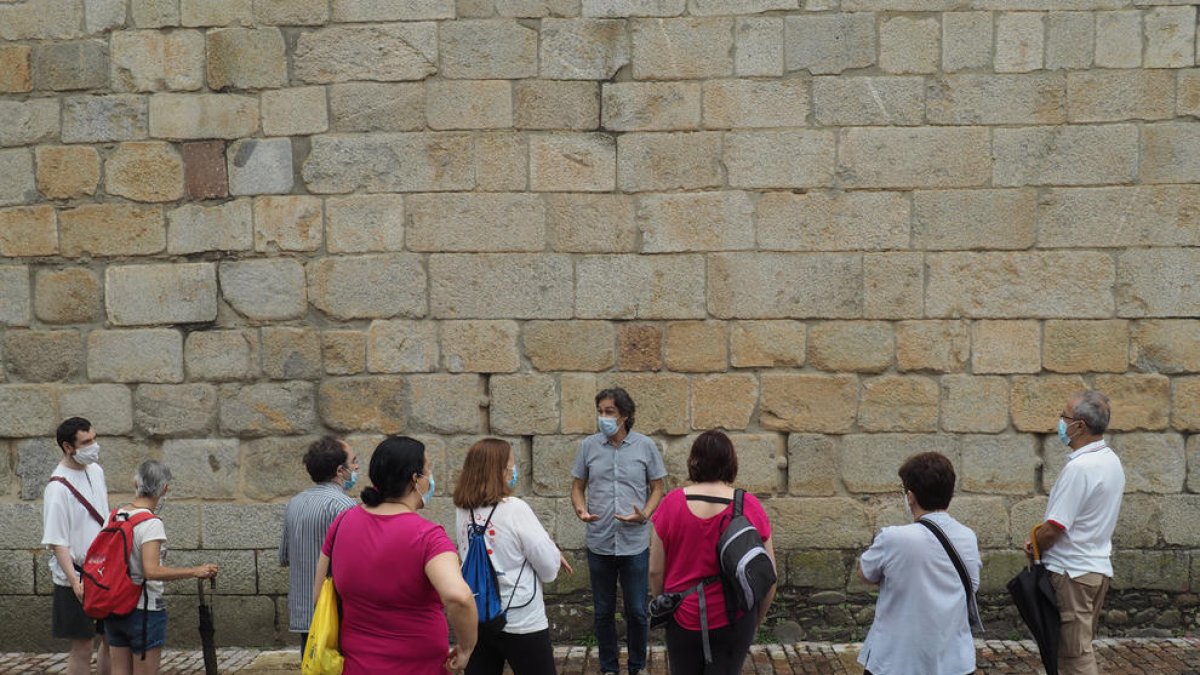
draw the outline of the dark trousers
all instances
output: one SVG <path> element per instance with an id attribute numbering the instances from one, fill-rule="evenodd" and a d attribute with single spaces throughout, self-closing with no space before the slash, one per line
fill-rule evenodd
<path id="1" fill-rule="evenodd" d="M 628 670 L 633 673 L 646 667 L 649 626 L 647 613 L 648 597 L 648 548 L 640 553 L 627 556 L 603 555 L 588 551 L 588 560 L 594 607 L 594 629 L 598 644 L 600 668 L 601 672 L 619 672 L 619 650 L 616 631 L 616 587 L 619 582 L 623 593 L 623 612 L 627 627 L 628 655 Z"/>
<path id="2" fill-rule="evenodd" d="M 705 665 L 701 632 L 682 628 L 672 620 L 667 623 L 666 640 L 671 675 L 739 675 L 755 635 L 758 620 L 754 613 L 746 613 L 731 625 L 709 630 L 709 640 L 713 661 Z"/>
<path id="3" fill-rule="evenodd" d="M 304 633 L 300 633 L 299 635 L 301 650 L 302 654 L 306 648 L 307 643 L 308 633 L 306 632 Z"/>
<path id="4" fill-rule="evenodd" d="M 500 675 L 503 671 L 506 660 L 515 675 L 556 675 L 552 646 L 548 628 L 534 633 L 525 634 L 495 633 L 480 630 L 478 641 L 465 670 L 465 675 Z"/>

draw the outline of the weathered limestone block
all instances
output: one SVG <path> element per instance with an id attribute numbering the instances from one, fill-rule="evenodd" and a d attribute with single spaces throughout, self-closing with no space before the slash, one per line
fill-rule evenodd
<path id="1" fill-rule="evenodd" d="M 853 318 L 862 313 L 862 259 L 858 255 L 749 252 L 740 252 L 710 254 L 707 279 L 709 311 L 715 318 Z"/>
<path id="2" fill-rule="evenodd" d="M 1109 125 L 1077 125 L 995 129 L 993 136 L 994 173 L 993 184 L 999 186 L 1040 185 L 1072 185 L 1135 182 L 1138 160 L 1137 127 L 1127 124 Z"/>
<path id="3" fill-rule="evenodd" d="M 40 146 L 35 149 L 37 172 L 36 176 L 38 189 L 48 199 L 76 199 L 89 195 L 94 195 L 100 178 L 100 158 L 95 148 L 80 146 Z"/>
<path id="4" fill-rule="evenodd" d="M 1004 12 L 998 14 L 996 20 L 996 40 L 994 66 L 997 73 L 1025 73 L 1043 68 L 1044 35 L 1044 14 L 1035 12 Z"/>
<path id="5" fill-rule="evenodd" d="M 596 377 L 597 392 L 603 389 L 620 386 L 626 389 L 637 405 L 635 429 L 644 434 L 650 435 L 658 433 L 681 435 L 689 432 L 691 428 L 688 407 L 688 379 L 685 375 L 670 373 L 657 374 L 647 373 L 613 373 Z"/>
<path id="6" fill-rule="evenodd" d="M 94 382 L 123 382 L 174 383 L 183 381 L 183 342 L 179 332 L 169 329 L 128 329 L 124 330 L 93 330 L 88 334 L 87 347 L 88 378 Z"/>
<path id="7" fill-rule="evenodd" d="M 748 249 L 754 247 L 753 208 L 750 196 L 743 192 L 724 191 L 681 194 L 664 194 L 644 195 L 638 199 L 637 219 L 643 234 L 642 251 L 648 253 L 666 253 L 696 251 Z"/>
<path id="8" fill-rule="evenodd" d="M 437 370 L 439 359 L 438 325 L 432 321 L 376 320 L 371 323 L 366 335 L 366 363 L 368 371 L 374 373 L 432 372 Z"/>
<path id="9" fill-rule="evenodd" d="M 854 424 L 858 409 L 858 381 L 854 375 L 821 375 L 764 373 L 761 378 L 760 424 L 764 429 L 786 431 L 832 433 L 847 433 Z"/>
<path id="10" fill-rule="evenodd" d="M 24 93 L 32 90 L 31 59 L 32 48 L 27 45 L 6 45 L 0 48 L 0 74 L 0 92 L 7 93 Z"/>
<path id="11" fill-rule="evenodd" d="M 262 369 L 265 376 L 274 379 L 319 379 L 323 373 L 321 355 L 320 333 L 314 328 L 300 328 L 276 326 L 262 328 Z"/>
<path id="12" fill-rule="evenodd" d="M 220 280 L 222 296 L 235 311 L 253 320 L 283 320 L 303 317 L 307 310 L 304 268 L 298 261 L 280 258 L 222 262 L 220 266 Z"/>
<path id="13" fill-rule="evenodd" d="M 775 527 L 771 537 L 780 550 L 808 548 L 817 549 L 861 549 L 869 545 L 872 537 L 871 527 L 865 507 L 858 500 L 842 497 L 824 498 L 780 498 L 767 500 L 763 505 Z"/>
<path id="14" fill-rule="evenodd" d="M 941 378 L 941 426 L 943 431 L 958 433 L 997 433 L 1007 429 L 1010 396 L 1008 381 L 1002 377 L 986 377 L 964 374 L 946 375 Z"/>
<path id="15" fill-rule="evenodd" d="M 1177 114 L 1182 115 L 1200 116 L 1200 70 L 1196 69 L 1178 70 L 1177 79 Z M 0 50 L 0 60 L 4 52 Z"/>
<path id="16" fill-rule="evenodd" d="M 218 393 L 215 385 L 195 383 L 183 384 L 145 384 L 138 386 L 134 395 L 134 418 L 139 430 L 148 436 L 171 437 L 202 436 L 211 432 L 217 416 Z"/>
<path id="17" fill-rule="evenodd" d="M 1102 68 L 1136 68 L 1142 64 L 1143 39 L 1142 30 L 1142 13 L 1136 10 L 1098 12 L 1095 16 L 1096 28 L 1095 66 Z"/>
<path id="18" fill-rule="evenodd" d="M 942 19 L 942 68 L 947 72 L 990 67 L 993 62 L 992 56 L 993 34 L 993 17 L 991 12 L 976 11 L 968 12 L 944 12 Z"/>
<path id="19" fill-rule="evenodd" d="M 455 18 L 455 3 L 451 0 L 413 0 L 402 3 L 394 3 L 387 0 L 333 0 L 333 20 L 337 22 L 411 21 Z"/>
<path id="20" fill-rule="evenodd" d="M 808 81 L 804 79 L 792 79 L 769 81 L 742 79 L 728 80 L 713 80 L 705 83 L 703 103 L 705 128 L 798 127 L 806 125 L 806 118 L 810 111 Z"/>
<path id="21" fill-rule="evenodd" d="M 471 79 L 518 79 L 537 76 L 538 31 L 511 19 L 492 19 L 482 20 L 466 19 L 443 23 L 440 28 L 438 46 L 440 60 L 439 75 L 450 78 Z"/>
<path id="22" fill-rule="evenodd" d="M 355 253 L 397 251 L 403 249 L 405 219 L 404 198 L 400 195 L 379 194 L 329 198 L 325 201 L 326 218 L 325 227 L 326 250 L 331 253 Z"/>
<path id="23" fill-rule="evenodd" d="M 630 48 L 625 21 L 600 19 L 546 19 L 541 22 L 540 35 L 541 77 L 556 80 L 609 80 L 621 67 L 630 63 Z"/>
<path id="24" fill-rule="evenodd" d="M 701 88 L 698 82 L 617 82 L 603 84 L 601 103 L 602 122 L 605 129 L 616 131 L 650 131 L 693 130 L 699 128 L 701 119 Z"/>
<path id="25" fill-rule="evenodd" d="M 976 321 L 972 328 L 973 355 L 972 360 L 973 372 L 977 374 L 1002 373 L 1036 373 L 1041 371 L 1041 349 L 1042 339 L 1040 322 L 1035 321 Z"/>
<path id="26" fill-rule="evenodd" d="M 163 90 L 192 91 L 200 89 L 204 84 L 205 42 L 202 32 L 182 30 L 169 33 L 151 30 L 114 31 L 111 35 L 111 81 L 113 90 L 129 92 L 150 92 Z"/>
<path id="27" fill-rule="evenodd" d="M 407 377 L 408 389 L 410 431 L 418 431 L 438 434 L 455 433 L 477 434 L 483 431 L 484 413 L 481 409 L 486 405 L 483 377 L 473 374 L 422 374 Z"/>
<path id="28" fill-rule="evenodd" d="M 434 254 L 429 259 L 431 315 L 437 318 L 456 319 L 480 318 L 533 319 L 571 318 L 572 312 L 573 289 L 571 260 L 565 255 L 545 254 L 495 253 L 479 255 L 457 254 Z"/>
<path id="29" fill-rule="evenodd" d="M 1079 272 L 1070 284 L 1061 284 L 1061 257 L 1053 252 L 1015 252 L 1011 253 L 960 253 L 928 254 L 926 258 L 929 274 L 926 292 L 926 313 L 932 317 L 1032 318 L 1109 318 L 1113 313 L 1112 291 L 1116 278 L 1112 259 L 1104 253 L 1079 253 Z"/>
<path id="30" fill-rule="evenodd" d="M 629 256 L 587 256 L 578 260 L 577 267 L 578 292 L 575 302 L 575 315 L 582 318 L 625 319 L 700 319 L 706 316 L 704 291 L 705 262 L 703 256 L 695 255 Z"/>
<path id="31" fill-rule="evenodd" d="M 546 497 L 566 497 L 570 495 L 571 486 L 570 477 L 576 453 L 584 436 L 535 435 L 533 439 L 532 457 L 533 461 L 532 487 L 535 494 Z M 571 509 L 571 517 L 576 516 Z"/>
<path id="32" fill-rule="evenodd" d="M 984 185 L 992 176 L 992 155 L 988 131 L 983 128 L 961 127 L 879 128 L 844 128 L 840 133 L 838 160 L 838 171 L 844 186 L 867 188 L 938 187 L 971 187 Z"/>
<path id="33" fill-rule="evenodd" d="M 823 125 L 838 126 L 863 125 L 914 125 L 922 123 L 925 111 L 925 87 L 922 77 L 868 77 L 830 76 L 813 78 L 812 85 L 815 119 Z"/>
<path id="34" fill-rule="evenodd" d="M 1132 330 L 1132 347 L 1130 353 L 1130 363 L 1142 371 L 1166 373 L 1170 374 L 1200 372 L 1200 350 L 1195 349 L 1200 342 L 1200 321 L 1193 319 L 1180 320 L 1147 320 L 1136 322 Z"/>
<path id="35" fill-rule="evenodd" d="M 148 105 L 146 97 L 128 94 L 105 96 L 73 96 L 64 98 L 62 112 L 62 141 L 68 143 L 86 143 L 134 140 L 148 137 Z"/>
<path id="36" fill-rule="evenodd" d="M 222 199 L 228 197 L 228 179 L 225 156 L 225 145 L 222 140 L 185 143 L 181 146 L 184 160 L 184 180 L 188 197 L 193 200 Z"/>
<path id="37" fill-rule="evenodd" d="M 1162 498 L 1156 495 L 1126 494 L 1122 500 L 1122 506 L 1116 529 L 1113 534 L 1114 545 L 1120 548 L 1151 548 L 1158 545 L 1160 532 L 1160 502 Z"/>
<path id="38" fill-rule="evenodd" d="M 1170 403 L 1170 379 L 1163 374 L 1137 374 L 1119 375 L 1108 374 L 1094 376 L 1093 387 L 1107 394 L 1111 400 L 1112 416 L 1109 427 L 1113 431 L 1134 430 L 1164 430 L 1167 426 Z"/>
<path id="39" fill-rule="evenodd" d="M 743 430 L 749 427 L 759 396 L 759 388 L 757 376 L 748 374 L 719 374 L 697 377 L 692 380 L 691 401 L 692 429 L 705 430 L 719 427 L 731 430 Z M 776 481 L 770 481 L 770 491 L 776 490 Z M 779 440 L 782 447 L 782 437 L 770 436 Z M 743 457 L 742 450 L 739 446 L 738 455 Z M 774 466 L 771 473 L 776 473 Z"/>
<path id="40" fill-rule="evenodd" d="M 809 364 L 820 370 L 876 373 L 884 371 L 891 365 L 894 348 L 894 339 L 892 327 L 889 323 L 869 321 L 861 322 L 831 321 L 815 324 L 811 327 L 808 340 Z"/>
<path id="41" fill-rule="evenodd" d="M 15 326 L 29 326 L 31 312 L 30 295 L 29 268 L 25 266 L 7 265 L 0 267 L 0 325 Z"/>
<path id="42" fill-rule="evenodd" d="M 1067 86 L 1071 122 L 1107 122 L 1137 119 L 1149 120 L 1168 119 L 1174 116 L 1174 105 L 1172 93 L 1175 86 L 1175 74 L 1168 70 L 1098 71 L 1073 72 L 1068 75 Z"/>
<path id="43" fill-rule="evenodd" d="M 1037 193 L 1032 190 L 951 190 L 917 191 L 913 193 L 913 245 L 923 250 L 1024 249 L 1031 247 L 1035 240 L 1035 222 L 1038 211 Z"/>
<path id="44" fill-rule="evenodd" d="M 733 72 L 733 41 L 732 18 L 704 18 L 690 17 L 671 19 L 639 19 L 631 21 L 632 71 L 634 79 L 675 79 L 690 80 L 730 76 Z"/>
<path id="45" fill-rule="evenodd" d="M 956 496 L 952 501 L 948 510 L 951 516 L 977 533 L 979 548 L 1006 548 L 1010 547 L 1009 532 L 1009 514 L 1003 497 L 995 496 Z"/>
<path id="46" fill-rule="evenodd" d="M 512 373 L 520 368 L 520 356 L 517 344 L 519 327 L 516 321 L 500 320 L 483 320 L 479 321 L 446 321 L 441 324 L 441 347 L 443 367 L 448 372 Z"/>
<path id="47" fill-rule="evenodd" d="M 310 263 L 307 270 L 309 298 L 315 307 L 331 317 L 342 320 L 361 318 L 420 317 L 426 314 L 426 275 L 419 259 L 414 255 L 394 254 L 333 257 L 326 257 Z M 438 274 L 431 273 L 436 281 Z"/>
<path id="48" fill-rule="evenodd" d="M 530 185 L 533 190 L 545 192 L 609 192 L 615 188 L 616 174 L 617 142 L 611 135 L 602 133 L 557 133 L 532 137 L 529 142 Z"/>
<path id="49" fill-rule="evenodd" d="M 490 133 L 484 132 L 477 133 L 474 138 L 475 186 L 478 191 L 499 191 L 522 192 L 529 189 L 527 159 L 529 151 L 527 135 L 517 132 L 498 131 Z"/>
<path id="50" fill-rule="evenodd" d="M 489 426 L 492 431 L 503 434 L 519 434 L 523 435 L 554 434 L 559 432 L 559 416 L 557 384 L 555 376 L 543 374 L 494 375 L 489 381 L 490 405 L 488 409 Z"/>
<path id="51" fill-rule="evenodd" d="M 940 124 L 1060 124 L 1066 122 L 1067 108 L 1066 78 L 1059 74 L 1031 75 L 1011 75 L 1007 74 L 987 75 L 963 74 L 945 76 L 933 81 L 927 89 L 929 122 Z"/>
<path id="52" fill-rule="evenodd" d="M 58 247 L 56 210 L 50 206 L 35 206 L 0 209 L 0 255 L 7 257 L 27 257 L 56 255 Z"/>
<path id="53" fill-rule="evenodd" d="M 263 132 L 267 135 L 278 136 L 308 135 L 327 132 L 329 128 L 329 120 L 324 87 L 295 87 L 286 89 L 262 92 L 261 111 Z"/>
<path id="54" fill-rule="evenodd" d="M 1194 148 L 1200 135 L 1189 123 L 1163 122 L 1144 126 L 1143 149 L 1141 176 L 1142 182 L 1161 183 L 1192 183 L 1200 181 L 1200 160 L 1192 156 L 1189 148 Z"/>
<path id="55" fill-rule="evenodd" d="M 83 370 L 84 357 L 82 340 L 79 331 L 73 330 L 44 331 L 38 330 L 18 330 L 8 329 L 3 334 L 3 352 L 6 372 L 10 380 L 14 378 L 27 382 L 49 382 L 70 380 Z"/>
<path id="56" fill-rule="evenodd" d="M 259 197 L 254 200 L 255 250 L 263 252 L 286 251 L 315 251 L 320 248 L 323 237 L 323 204 L 319 198 L 306 196 L 279 196 L 275 197 Z"/>
<path id="57" fill-rule="evenodd" d="M 423 83 L 391 83 L 354 82 L 329 86 L 329 106 L 332 130 L 339 132 L 372 131 L 419 131 L 425 128 L 425 88 Z"/>
<path id="58" fill-rule="evenodd" d="M 107 89 L 109 82 L 108 44 L 95 39 L 69 42 L 54 42 L 34 44 L 32 55 L 32 75 L 34 88 L 41 90 L 65 91 L 70 90 Z"/>
<path id="59" fill-rule="evenodd" d="M 173 254 L 188 254 L 209 251 L 246 251 L 252 248 L 253 227 L 250 199 L 238 199 L 214 206 L 204 206 L 197 204 L 186 204 L 167 213 L 167 251 Z"/>
<path id="60" fill-rule="evenodd" d="M 1044 520 L 1045 511 L 1047 503 L 1047 496 L 1037 496 L 1016 502 L 1012 507 L 1010 512 L 1011 534 L 1011 540 L 1014 544 L 1022 543 L 1030 537 L 1033 526 L 1041 524 Z M 1050 490 L 1051 483 L 1043 481 L 1046 491 Z"/>
<path id="61" fill-rule="evenodd" d="M 779 367 L 799 367 L 804 365 L 806 350 L 806 329 L 803 323 L 795 321 L 780 320 L 778 321 L 745 321 L 733 322 L 730 329 L 730 365 L 736 368 Z"/>
<path id="62" fill-rule="evenodd" d="M 183 196 L 183 161 L 178 151 L 169 143 L 149 141 L 121 143 L 105 163 L 105 189 L 110 194 L 124 196 L 134 201 L 151 202 L 164 202 L 180 200 Z"/>
<path id="63" fill-rule="evenodd" d="M 677 372 L 716 372 L 726 370 L 728 364 L 726 327 L 724 322 L 710 321 L 669 322 L 665 334 L 666 364 L 668 369 Z"/>
<path id="64" fill-rule="evenodd" d="M 55 140 L 59 131 L 59 100 L 52 98 L 37 98 L 22 102 L 4 100 L 0 102 L 0 113 L 7 122 L 0 129 L 0 147 L 22 145 Z"/>
<path id="65" fill-rule="evenodd" d="M 560 429 L 565 433 L 591 433 L 597 430 L 597 417 L 594 404 L 594 395 L 599 391 L 596 385 L 596 376 L 591 373 L 561 373 L 559 379 L 561 418 Z"/>
<path id="66" fill-rule="evenodd" d="M 231 499 L 237 497 L 240 474 L 240 442 L 236 439 L 183 439 L 165 441 L 162 446 L 163 460 L 171 469 L 173 477 L 171 495 L 181 499 Z"/>
<path id="67" fill-rule="evenodd" d="M 903 371 L 960 372 L 964 370 L 970 355 L 970 338 L 969 325 L 963 321 L 902 321 L 895 326 L 896 369 Z"/>
<path id="68" fill-rule="evenodd" d="M 227 152 L 228 162 L 229 192 L 233 195 L 285 194 L 292 190 L 294 179 L 292 159 L 292 144 L 289 138 L 265 139 L 247 139 L 236 141 L 230 145 Z"/>
<path id="69" fill-rule="evenodd" d="M 474 185 L 475 156 L 471 137 L 465 134 L 443 133 L 413 133 L 409 134 L 374 134 L 367 136 L 316 136 L 312 138 L 310 155 L 303 165 L 302 176 L 310 191 L 315 193 L 382 192 L 409 192 L 471 189 Z"/>
<path id="70" fill-rule="evenodd" d="M 100 319 L 103 295 L 100 280 L 94 272 L 85 268 L 74 267 L 61 270 L 39 270 L 35 276 L 33 311 L 39 320 L 50 324 L 90 323 Z"/>
<path id="71" fill-rule="evenodd" d="M 504 80 L 436 80 L 426 83 L 426 118 L 429 128 L 437 130 L 462 129 L 504 129 L 514 126 L 512 84 Z"/>
<path id="72" fill-rule="evenodd" d="M 544 80 L 525 80 L 514 83 L 514 124 L 519 129 L 551 129 L 594 130 L 600 125 L 600 111 L 599 84 L 592 82 L 583 82 Z"/>
<path id="73" fill-rule="evenodd" d="M 301 434 L 312 430 L 316 425 L 317 420 L 314 408 L 313 384 L 309 382 L 271 382 L 246 385 L 223 385 L 221 392 L 220 413 L 220 428 L 223 433 L 245 436 L 260 436 Z"/>
<path id="74" fill-rule="evenodd" d="M 1169 432 L 1165 433 L 1133 433 L 1115 434 L 1110 437 L 1110 444 L 1121 458 L 1126 475 L 1126 492 L 1163 493 L 1174 493 L 1183 491 L 1187 474 L 1184 438 L 1179 434 Z M 1114 395 L 1112 399 L 1114 422 L 1121 411 L 1120 403 Z M 1110 424 L 1110 430 L 1120 429 Z M 1106 393 L 1110 392 L 1101 388 Z"/>
<path id="75" fill-rule="evenodd" d="M 1080 376 L 1017 376 L 1012 378 L 1010 407 L 1013 425 L 1019 432 L 1048 433 L 1055 431 L 1058 417 L 1072 395 L 1088 388 Z"/>
<path id="76" fill-rule="evenodd" d="M 1143 18 L 1146 44 L 1144 62 L 1145 68 L 1173 68 L 1188 67 L 1195 64 L 1196 54 L 1196 37 L 1197 13 L 1195 7 L 1181 6 L 1177 7 L 1155 7 L 1146 12 Z"/>
<path id="77" fill-rule="evenodd" d="M 618 335 L 618 368 L 623 371 L 656 371 L 662 368 L 662 328 L 655 324 L 621 323 Z"/>
<path id="78" fill-rule="evenodd" d="M 961 463 L 957 464 L 961 490 L 993 494 L 1013 494 L 1026 495 L 1036 492 L 1036 471 L 1040 463 L 1037 450 L 1037 439 L 1027 434 L 1017 435 L 975 435 L 957 437 L 961 447 Z"/>
<path id="79" fill-rule="evenodd" d="M 794 551 L 788 553 L 786 560 L 786 583 L 780 578 L 780 585 L 784 584 L 796 588 L 841 591 L 847 587 L 847 564 L 841 551 Z M 785 569 L 781 563 L 780 570 Z"/>
<path id="80" fill-rule="evenodd" d="M 1193 317 L 1200 314 L 1200 288 L 1195 282 L 1195 272 L 1200 261 L 1200 253 L 1195 249 L 1160 249 L 1129 250 L 1119 254 L 1117 261 L 1117 315 L 1129 317 Z"/>
<path id="81" fill-rule="evenodd" d="M 957 466 L 961 463 L 958 443 L 954 437 L 929 434 L 856 434 L 846 436 L 840 440 L 840 469 L 842 481 L 851 493 L 898 493 L 899 481 L 896 471 L 908 457 L 919 452 L 935 451 L 943 454 Z"/>
<path id="82" fill-rule="evenodd" d="M 328 427 L 341 431 L 368 431 L 393 434 L 405 431 L 407 418 L 405 411 L 406 398 L 404 378 L 392 376 L 370 376 L 366 377 L 336 378 L 326 379 L 320 385 L 318 392 L 318 402 L 321 418 Z"/>
<path id="83" fill-rule="evenodd" d="M 836 494 L 839 486 L 838 455 L 838 440 L 834 437 L 823 434 L 812 434 L 790 433 L 787 437 L 788 465 L 788 493 L 797 496 L 832 496 Z"/>
<path id="84" fill-rule="evenodd" d="M 103 433 L 107 435 L 128 434 L 133 430 L 133 400 L 129 387 L 116 384 L 96 384 L 64 387 L 58 391 L 59 413 L 62 418 L 79 416 L 103 425 Z"/>
<path id="85" fill-rule="evenodd" d="M 207 79 L 209 88 L 215 91 L 227 89 L 258 89 L 287 86 L 288 82 L 286 49 L 282 32 L 276 28 L 228 28 L 211 30 L 206 33 Z"/>
<path id="86" fill-rule="evenodd" d="M 1197 530 L 1198 516 L 1200 512 L 1200 497 L 1193 495 L 1163 497 L 1161 504 L 1163 541 L 1169 545 L 1195 546 L 1200 540 L 1200 531 Z"/>
<path id="87" fill-rule="evenodd" d="M 35 181 L 34 166 L 32 153 L 27 148 L 16 148 L 8 150 L 0 150 L 0 206 L 31 203 L 37 201 L 38 197 Z"/>
<path id="88" fill-rule="evenodd" d="M 1136 589 L 1144 589 L 1179 592 L 1187 592 L 1189 586 L 1188 581 L 1190 558 L 1185 551 L 1165 551 L 1139 550 L 1117 551 L 1113 554 L 1114 581 L 1112 587 L 1119 590 Z"/>
<path id="89" fill-rule="evenodd" d="M 913 319 L 925 316 L 925 262 L 923 253 L 892 252 L 888 253 L 867 253 L 862 256 L 863 276 L 863 318 L 874 319 Z"/>
<path id="90" fill-rule="evenodd" d="M 415 194 L 407 197 L 408 224 L 405 242 L 408 250 L 429 252 L 488 251 L 542 251 L 545 246 L 545 209 L 537 194 Z"/>
<path id="91" fill-rule="evenodd" d="M 621 135 L 617 141 L 618 186 L 622 191 L 631 192 L 661 190 L 714 188 L 724 184 L 721 164 L 721 138 L 718 132 L 690 132 L 686 133 L 629 133 Z"/>
<path id="92" fill-rule="evenodd" d="M 239 25 L 251 25 L 253 21 L 252 0 L 180 0 L 180 10 L 182 26 L 214 26 Z"/>
<path id="93" fill-rule="evenodd" d="M 254 4 L 254 15 L 256 22 L 260 25 L 277 25 L 284 26 L 307 25 L 322 25 L 328 21 L 330 13 L 329 3 L 318 0 L 257 0 Z"/>
<path id="94" fill-rule="evenodd" d="M 1156 185 L 1151 186 L 1051 189 L 1040 201 L 1038 211 L 1038 243 L 1044 247 L 1092 247 L 1193 246 L 1200 242 L 1200 232 L 1191 226 L 1194 210 L 1200 207 L 1200 187 L 1192 185 Z"/>
<path id="95" fill-rule="evenodd" d="M 683 13 L 686 6 L 686 0 L 583 0 L 583 17 L 630 17 L 651 16 L 658 17 L 677 16 Z"/>
<path id="96" fill-rule="evenodd" d="M 232 139 L 255 135 L 259 125 L 259 106 L 257 97 L 229 94 L 185 94 L 163 93 L 151 95 L 149 102 L 149 122 L 150 134 L 155 137 L 173 139 L 202 139 L 217 138 Z"/>
<path id="97" fill-rule="evenodd" d="M 215 265 L 208 263 L 188 263 L 182 264 L 125 265 L 107 267 L 105 279 L 106 309 L 109 321 L 116 325 L 139 325 L 205 322 L 215 320 L 217 313 L 217 278 Z"/>
<path id="98" fill-rule="evenodd" d="M 1095 47 L 1095 15 L 1087 11 L 1057 11 L 1048 13 L 1046 24 L 1045 68 L 1051 70 L 1063 70 L 1086 69 L 1092 67 Z"/>
<path id="99" fill-rule="evenodd" d="M 159 28 L 180 25 L 181 19 L 179 0 L 131 0 L 131 15 L 135 26 L 142 28 Z"/>
<path id="100" fill-rule="evenodd" d="M 759 250 L 801 251 L 806 250 L 824 251 L 841 250 L 853 251 L 907 248 L 910 237 L 909 227 L 910 215 L 909 201 L 901 193 L 857 191 L 845 192 L 823 192 L 811 191 L 805 194 L 786 192 L 771 192 L 759 195 L 755 205 L 757 245 Z"/>
<path id="101" fill-rule="evenodd" d="M 548 236 L 552 250 L 561 252 L 584 253 L 611 253 L 634 252 L 637 245 L 638 226 L 635 221 L 634 197 L 628 195 L 575 193 L 571 194 L 548 194 L 543 196 L 546 211 Z"/>
<path id="102" fill-rule="evenodd" d="M 259 346 L 257 330 L 221 330 L 217 331 L 196 331 L 189 333 L 185 343 L 185 362 L 188 375 L 190 380 L 233 381 L 254 378 L 259 374 Z"/>
<path id="103" fill-rule="evenodd" d="M 529 321 L 522 326 L 522 342 L 525 355 L 537 371 L 601 371 L 610 369 L 615 363 L 615 348 L 617 331 L 612 323 L 601 321 Z"/>
<path id="104" fill-rule="evenodd" d="M 206 549 L 269 549 L 277 547 L 282 526 L 285 503 L 267 505 L 257 504 L 205 504 L 201 514 L 201 539 Z M 254 474 L 248 482 L 267 484 L 279 477 L 279 471 L 273 470 Z M 286 462 L 294 472 L 304 473 L 300 458 L 303 452 L 302 448 Z M 265 454 L 281 454 L 269 452 Z"/>
<path id="105" fill-rule="evenodd" d="M 1102 321 L 1047 321 L 1044 326 L 1043 363 L 1046 370 L 1057 372 L 1125 372 L 1130 362 L 1129 321 L 1115 319 Z"/>
<path id="106" fill-rule="evenodd" d="M 783 44 L 784 24 L 783 17 L 772 16 L 768 17 L 740 17 L 735 20 L 735 74 L 742 77 L 759 76 L 781 76 L 784 71 L 784 53 Z"/>
<path id="107" fill-rule="evenodd" d="M 871 66 L 875 63 L 876 41 L 874 14 L 865 12 L 807 15 L 792 15 L 785 18 L 785 58 L 787 71 L 806 70 L 813 74 L 837 74 L 846 70 Z"/>
<path id="108" fill-rule="evenodd" d="M 332 375 L 349 375 L 363 373 L 366 369 L 367 341 L 366 336 L 363 332 L 350 330 L 330 330 L 322 332 L 322 355 L 326 373 Z"/>
<path id="109" fill-rule="evenodd" d="M 939 387 L 936 381 L 930 378 L 918 376 L 885 375 L 864 381 L 862 398 L 858 413 L 859 426 L 866 431 L 917 432 L 936 432 L 938 420 Z"/>
<path id="110" fill-rule="evenodd" d="M 734 187 L 763 188 L 794 188 L 827 187 L 833 184 L 835 164 L 835 137 L 831 131 L 820 130 L 731 132 L 725 135 L 723 162 L 728 172 L 729 184 Z"/>
<path id="111" fill-rule="evenodd" d="M 880 22 L 879 31 L 879 66 L 884 72 L 901 74 L 918 73 L 932 73 L 938 70 L 941 58 L 941 26 L 935 18 L 914 18 L 899 16 L 889 18 Z"/>

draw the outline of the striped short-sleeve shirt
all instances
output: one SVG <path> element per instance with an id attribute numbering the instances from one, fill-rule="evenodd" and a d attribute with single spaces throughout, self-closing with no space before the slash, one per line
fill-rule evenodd
<path id="1" fill-rule="evenodd" d="M 282 535 L 279 550 L 279 563 L 289 568 L 289 590 L 288 594 L 289 628 L 291 632 L 307 632 L 312 619 L 314 605 L 313 584 L 317 562 L 328 528 L 338 514 L 356 504 L 355 500 L 346 495 L 341 486 L 332 482 L 318 484 L 301 492 L 290 500 L 285 510 Z"/>

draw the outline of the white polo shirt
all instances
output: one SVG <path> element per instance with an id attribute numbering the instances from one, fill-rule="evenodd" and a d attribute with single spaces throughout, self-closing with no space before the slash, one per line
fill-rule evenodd
<path id="1" fill-rule="evenodd" d="M 1111 540 L 1118 518 L 1125 485 L 1125 478 L 1120 458 L 1101 440 L 1079 448 L 1070 454 L 1050 493 L 1045 519 L 1063 531 L 1056 544 L 1042 554 L 1042 561 L 1048 570 L 1074 578 L 1093 571 L 1112 578 Z"/>
<path id="2" fill-rule="evenodd" d="M 862 573 L 868 579 L 881 585 L 874 619 L 857 661 L 875 675 L 964 675 L 975 671 L 976 653 L 968 620 L 967 599 L 962 582 L 950 558 L 933 533 L 921 524 L 913 524 L 883 528 L 870 547 L 860 558 Z M 974 590 L 978 589 L 982 564 L 975 533 L 942 510 L 924 515 L 942 529 L 964 563 Z"/>

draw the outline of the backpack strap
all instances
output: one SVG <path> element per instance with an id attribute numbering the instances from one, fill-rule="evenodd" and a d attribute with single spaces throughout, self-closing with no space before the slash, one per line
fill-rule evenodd
<path id="1" fill-rule="evenodd" d="M 732 500 L 728 498 L 697 494 L 685 494 L 686 500 L 691 501 L 699 501 L 718 504 L 729 504 Z"/>
<path id="2" fill-rule="evenodd" d="M 980 631 L 984 630 L 979 615 L 975 596 L 965 566 L 956 550 L 940 527 L 931 521 L 921 518 L 916 521 L 926 527 L 939 541 L 945 550 L 955 568 L 966 593 L 969 626 L 973 628 L 977 627 Z"/>
<path id="3" fill-rule="evenodd" d="M 741 517 L 743 513 L 745 490 L 740 488 L 736 488 L 733 502 L 734 506 L 733 511 L 733 518 Z"/>
<path id="4" fill-rule="evenodd" d="M 93 519 L 103 528 L 105 524 L 105 520 L 93 505 L 63 476 L 53 476 L 49 479 L 51 483 L 62 483 L 84 507 Z"/>

